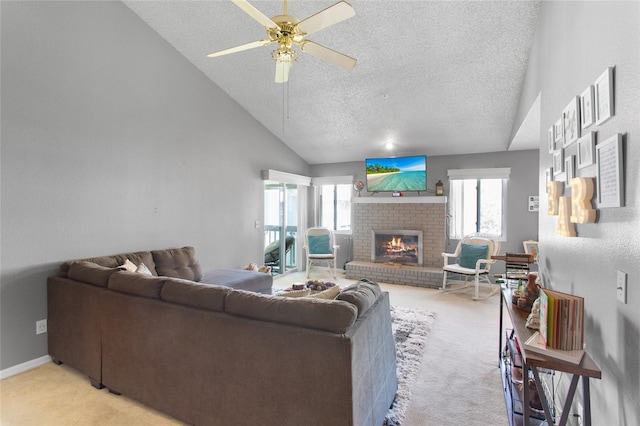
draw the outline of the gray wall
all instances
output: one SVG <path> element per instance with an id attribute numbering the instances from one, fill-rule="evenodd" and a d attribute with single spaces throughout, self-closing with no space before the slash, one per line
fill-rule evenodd
<path id="1" fill-rule="evenodd" d="M 599 209 L 596 223 L 576 226 L 578 236 L 573 239 L 556 235 L 557 217 L 541 213 L 539 233 L 542 272 L 549 287 L 577 294 L 585 298 L 586 329 L 585 336 L 587 350 L 602 371 L 602 380 L 591 380 L 593 425 L 635 425 L 640 424 L 640 250 L 639 170 L 640 152 L 640 2 L 631 2 L 543 2 L 526 81 L 531 85 L 538 85 L 530 93 L 542 92 L 540 141 L 540 193 L 544 194 L 544 170 L 552 165 L 552 157 L 546 149 L 546 131 L 558 118 L 572 97 L 581 94 L 608 66 L 615 66 L 615 117 L 600 126 L 593 126 L 587 130 L 597 131 L 597 140 L 601 141 L 617 133 L 624 133 L 625 195 L 626 207 Z M 628 272 L 627 305 L 616 300 L 616 270 Z M 578 171 L 579 176 L 596 176 L 595 165 Z M 541 211 L 546 211 L 548 203 L 546 197 L 541 197 Z M 575 144 L 567 148 L 567 153 L 575 155 Z"/>
<path id="2" fill-rule="evenodd" d="M 449 194 L 449 182 L 447 176 L 447 169 L 484 168 L 492 168 L 511 167 L 511 177 L 508 182 L 507 193 L 507 241 L 502 244 L 502 252 L 523 252 L 522 242 L 529 239 L 537 240 L 538 224 L 538 213 L 528 211 L 528 195 L 538 195 L 538 169 L 539 155 L 538 150 L 447 156 L 428 156 L 429 147 L 425 145 L 425 151 L 428 157 L 427 174 L 428 185 L 431 190 L 435 190 L 435 183 L 440 179 L 444 185 L 445 195 Z M 313 176 L 354 175 L 356 180 L 365 180 L 365 161 L 358 162 L 318 165 L 311 165 L 311 172 Z M 447 244 L 447 251 L 454 251 L 458 240 L 449 240 Z M 363 191 L 362 196 L 386 197 L 390 194 L 379 194 L 371 195 Z M 497 273 L 505 268 L 499 261 L 495 266 Z M 421 195 L 434 195 L 433 192 Z M 415 194 L 405 194 L 410 197 Z"/>
<path id="3" fill-rule="evenodd" d="M 263 217 L 263 185 L 259 170 L 268 168 L 308 175 L 308 165 L 254 119 L 120 2 L 1 2 L 2 69 L 1 244 L 1 351 L 0 370 L 47 355 L 46 334 L 35 336 L 35 321 L 46 317 L 46 277 L 56 273 L 59 264 L 68 259 L 188 245 L 193 245 L 205 270 L 221 267 L 241 267 L 262 258 L 262 232 L 253 225 Z"/>

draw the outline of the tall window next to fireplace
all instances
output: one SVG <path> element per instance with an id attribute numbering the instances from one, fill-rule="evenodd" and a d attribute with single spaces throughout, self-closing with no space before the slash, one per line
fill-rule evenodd
<path id="1" fill-rule="evenodd" d="M 372 252 L 371 259 L 373 262 L 388 263 L 397 263 L 401 264 L 419 266 L 423 264 L 423 238 L 422 231 L 418 230 L 372 230 Z"/>

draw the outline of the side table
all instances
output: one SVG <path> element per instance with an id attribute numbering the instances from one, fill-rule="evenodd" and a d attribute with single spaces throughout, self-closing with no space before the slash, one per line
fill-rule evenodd
<path id="1" fill-rule="evenodd" d="M 587 352 L 579 364 L 573 364 L 528 351 L 524 348 L 524 344 L 535 331 L 528 328 L 524 325 L 529 314 L 513 307 L 511 302 L 513 289 L 502 287 L 500 302 L 499 340 L 500 350 L 499 354 L 501 370 L 504 376 L 504 361 L 502 357 L 503 313 L 506 310 L 510 318 L 515 335 L 520 343 L 520 350 L 523 362 L 523 377 L 526 384 L 530 370 L 537 383 L 541 383 L 538 369 L 545 369 L 565 372 L 573 375 L 563 405 L 560 421 L 556 423 L 550 409 L 550 404 L 541 385 L 539 393 L 542 403 L 547 424 L 557 424 L 561 426 L 566 426 L 572 402 L 574 398 L 579 379 L 582 378 L 583 403 L 583 425 L 591 426 L 590 392 L 589 383 L 589 378 L 601 379 L 601 371 Z M 531 413 L 529 405 L 529 386 L 525 385 L 523 399 L 523 425 L 529 425 Z M 510 425 L 514 424 L 514 412 L 509 414 Z"/>

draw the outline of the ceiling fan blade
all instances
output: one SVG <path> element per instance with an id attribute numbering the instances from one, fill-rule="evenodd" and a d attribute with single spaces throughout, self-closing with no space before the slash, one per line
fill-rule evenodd
<path id="1" fill-rule="evenodd" d="M 265 46 L 271 43 L 271 40 L 261 40 L 257 41 L 238 46 L 217 52 L 206 55 L 211 58 L 225 55 L 242 51 L 258 47 Z"/>
<path id="2" fill-rule="evenodd" d="M 311 41 L 308 40 L 300 45 L 302 51 L 310 54 L 345 69 L 351 69 L 355 67 L 357 60 L 348 56 L 330 49 Z"/>
<path id="3" fill-rule="evenodd" d="M 289 74 L 291 63 L 287 61 L 276 61 L 276 66 L 275 83 L 283 83 L 288 81 Z"/>
<path id="4" fill-rule="evenodd" d="M 255 20 L 267 28 L 278 29 L 279 27 L 278 25 L 252 5 L 245 0 L 231 0 L 232 2 Z"/>
<path id="5" fill-rule="evenodd" d="M 297 26 L 298 30 L 308 35 L 352 17 L 355 15 L 355 10 L 350 4 L 345 1 L 341 1 L 333 5 L 316 14 L 311 16 L 300 22 Z"/>

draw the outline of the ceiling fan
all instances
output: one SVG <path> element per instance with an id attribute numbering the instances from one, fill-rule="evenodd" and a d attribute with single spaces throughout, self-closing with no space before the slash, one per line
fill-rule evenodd
<path id="1" fill-rule="evenodd" d="M 268 39 L 260 40 L 206 55 L 212 58 L 268 45 L 274 42 L 278 44 L 278 48 L 272 51 L 272 56 L 276 63 L 275 83 L 283 83 L 287 81 L 291 64 L 299 59 L 299 53 L 293 49 L 293 45 L 298 45 L 301 51 L 312 55 L 345 69 L 352 69 L 357 64 L 355 59 L 306 39 L 308 35 L 347 19 L 355 15 L 355 9 L 345 1 L 341 1 L 301 21 L 287 12 L 287 0 L 284 0 L 284 14 L 269 18 L 245 0 L 230 0 L 238 7 L 266 28 Z"/>

